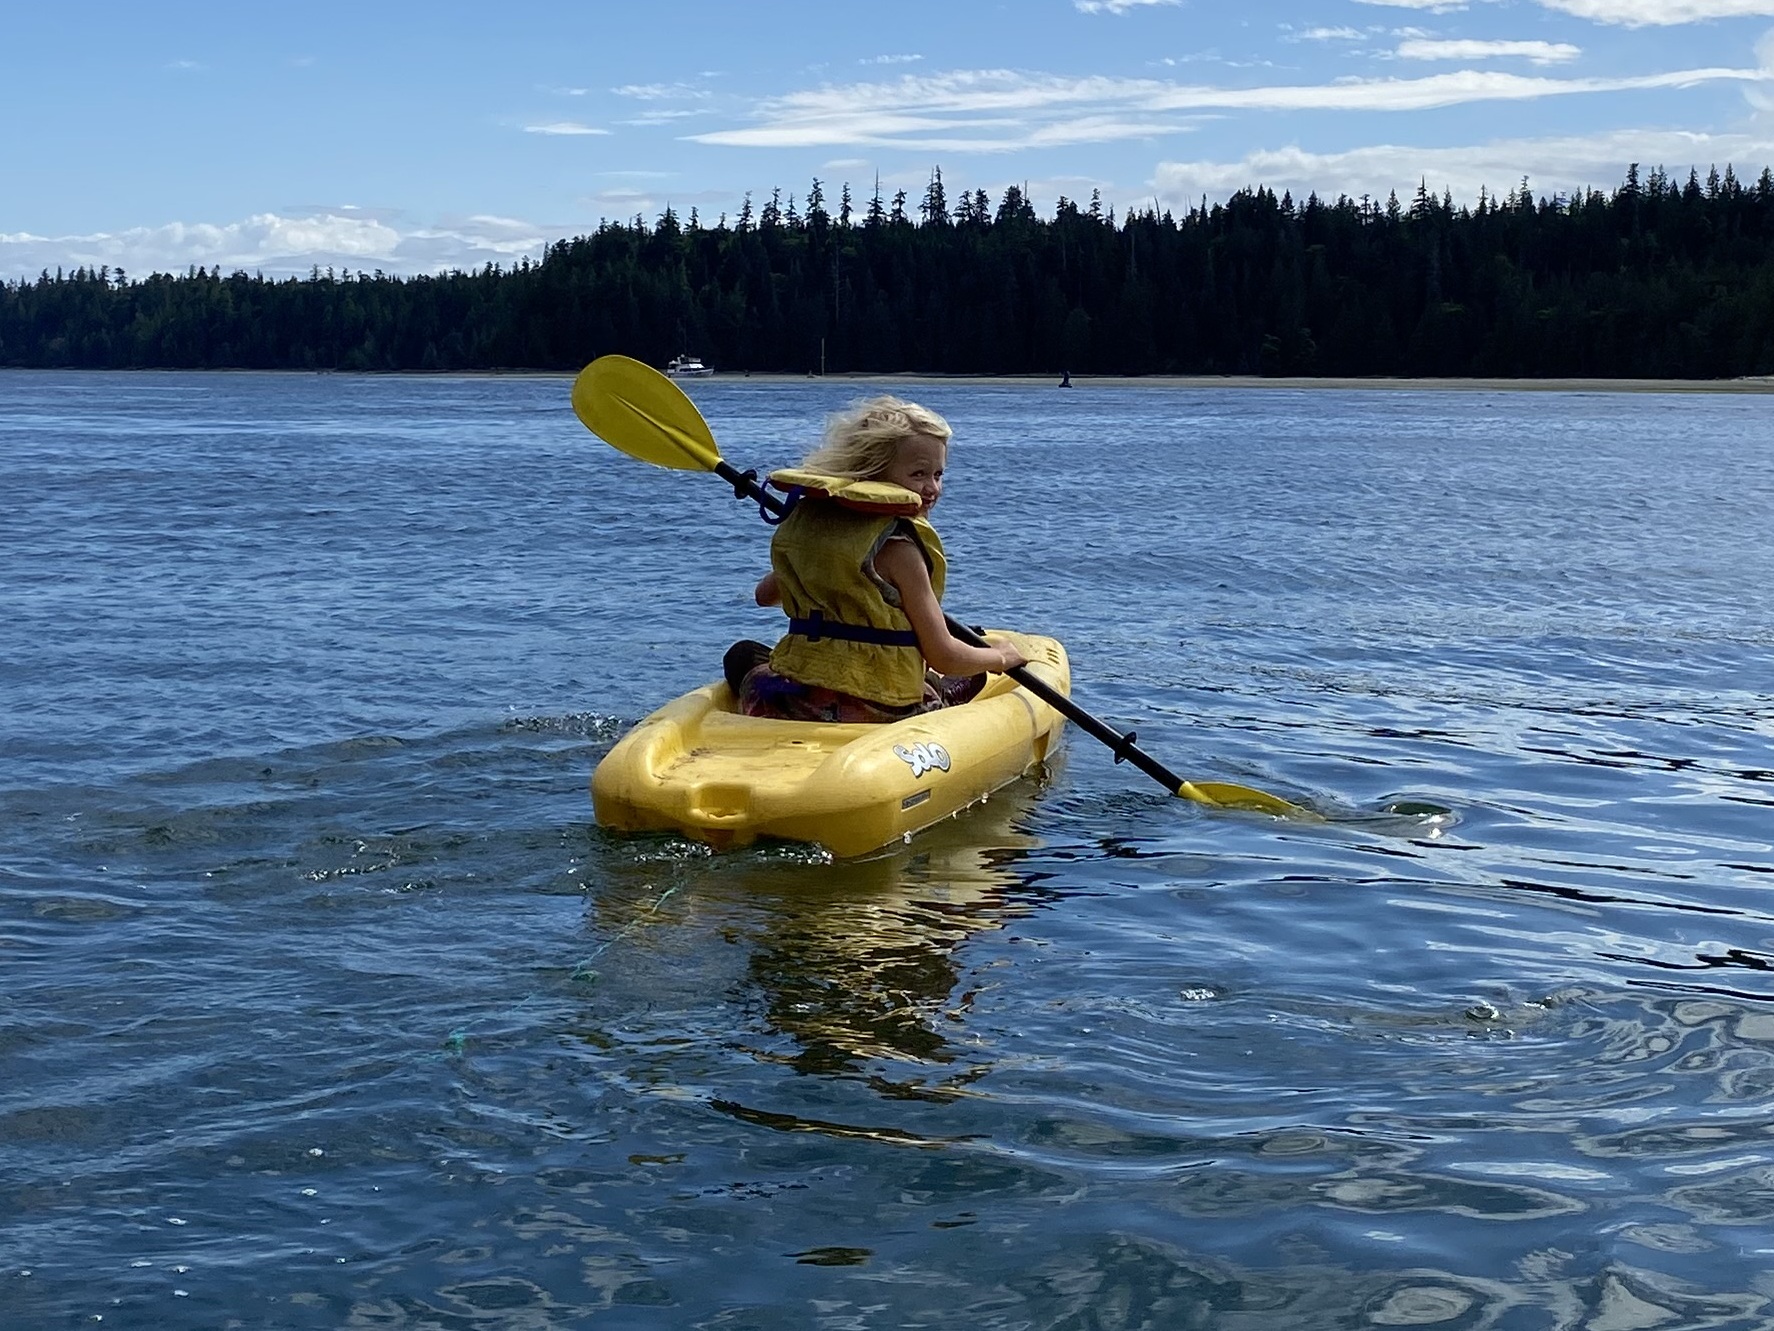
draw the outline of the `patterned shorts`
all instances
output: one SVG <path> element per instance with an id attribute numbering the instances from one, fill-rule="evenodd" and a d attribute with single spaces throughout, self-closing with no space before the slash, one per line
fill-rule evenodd
<path id="1" fill-rule="evenodd" d="M 738 709 L 745 715 L 794 720 L 848 723 L 888 723 L 963 702 L 977 695 L 984 685 L 987 676 L 944 676 L 928 673 L 922 701 L 907 706 L 895 707 L 831 689 L 802 683 L 779 674 L 768 663 L 756 666 L 746 674 L 738 696 Z"/>

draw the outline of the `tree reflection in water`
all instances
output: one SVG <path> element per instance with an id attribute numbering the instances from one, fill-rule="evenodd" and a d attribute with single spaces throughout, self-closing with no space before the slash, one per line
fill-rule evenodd
<path id="1" fill-rule="evenodd" d="M 973 999 L 972 991 L 956 992 L 962 970 L 956 954 L 968 937 L 998 927 L 1033 907 L 1028 878 L 1016 870 L 1021 857 L 1040 842 L 1020 828 L 1037 791 L 1025 783 L 995 796 L 984 806 L 931 830 L 909 845 L 869 859 L 810 865 L 795 875 L 775 873 L 751 883 L 760 911 L 746 971 L 763 998 L 765 1023 L 796 1046 L 792 1053 L 764 1052 L 805 1074 L 867 1075 L 885 1094 L 947 1097 L 977 1069 L 927 1085 L 929 1070 L 955 1063 L 951 1031 Z M 891 1075 L 893 1064 L 910 1064 L 902 1078 Z"/>
<path id="2" fill-rule="evenodd" d="M 595 906 L 598 929 L 607 940 L 583 969 L 604 965 L 597 955 L 642 931 L 669 952 L 673 945 L 655 937 L 653 923 L 699 924 L 680 936 L 680 946 L 708 947 L 710 925 L 726 943 L 744 946 L 743 984 L 751 993 L 732 992 L 732 972 L 701 957 L 693 966 L 706 980 L 725 970 L 726 1008 L 735 1019 L 748 1010 L 759 1013 L 765 1032 L 733 1030 L 730 1042 L 760 1060 L 809 1074 L 864 1077 L 882 1093 L 893 1097 L 948 1098 L 982 1069 L 960 1068 L 929 1085 L 932 1070 L 954 1066 L 953 1031 L 974 995 L 957 991 L 961 970 L 956 953 L 967 939 L 1028 912 L 1040 897 L 1032 878 L 1017 866 L 1041 841 L 1021 828 L 1040 790 L 1033 782 L 1019 782 L 977 807 L 920 835 L 910 844 L 858 860 L 831 860 L 816 848 L 781 845 L 713 855 L 677 842 L 646 862 L 617 866 Z"/>

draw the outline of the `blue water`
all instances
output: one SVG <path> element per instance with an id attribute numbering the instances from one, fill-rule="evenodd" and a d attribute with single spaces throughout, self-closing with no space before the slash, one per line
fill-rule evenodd
<path id="1" fill-rule="evenodd" d="M 847 864 L 783 845 L 716 856 L 675 837 L 619 838 L 594 827 L 585 785 L 598 756 L 654 704 L 713 677 L 726 642 L 777 628 L 749 598 L 768 532 L 717 480 L 627 461 L 580 429 L 561 379 L 0 374 L 0 1323 L 19 1327 L 1330 1328 L 1766 1327 L 1774 1311 L 1774 448 L 1766 396 L 903 384 L 957 426 L 939 522 L 954 564 L 947 604 L 962 619 L 1056 634 L 1072 652 L 1076 698 L 1184 774 L 1260 785 L 1332 815 L 1321 825 L 1212 813 L 1173 798 L 1075 731 L 1056 769 L 885 857 Z M 714 380 L 691 390 L 740 467 L 794 462 L 848 385 Z M 1378 812 L 1400 800 L 1449 808 L 1444 820 Z"/>

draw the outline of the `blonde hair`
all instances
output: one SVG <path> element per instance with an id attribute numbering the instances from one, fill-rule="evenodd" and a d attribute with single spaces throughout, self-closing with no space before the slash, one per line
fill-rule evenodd
<path id="1" fill-rule="evenodd" d="M 954 431 L 941 416 L 927 408 L 887 394 L 853 403 L 851 407 L 828 418 L 821 444 L 804 459 L 803 467 L 826 474 L 860 480 L 875 478 L 893 464 L 901 441 L 923 434 L 947 443 Z"/>

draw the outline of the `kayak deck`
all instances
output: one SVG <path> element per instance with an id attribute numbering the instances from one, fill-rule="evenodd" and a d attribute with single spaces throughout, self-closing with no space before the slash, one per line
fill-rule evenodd
<path id="1" fill-rule="evenodd" d="M 971 702 L 883 725 L 783 721 L 738 715 L 725 683 L 708 684 L 664 706 L 643 720 L 610 750 L 593 774 L 592 795 L 598 823 L 619 831 L 675 831 L 724 850 L 764 838 L 819 843 L 841 857 L 861 855 L 899 841 L 966 808 L 1037 768 L 1059 742 L 1064 717 L 1005 676 L 993 675 L 980 695 Z M 1060 642 L 1032 635 L 1008 634 L 1028 659 L 1028 668 L 1056 691 L 1070 695 L 1070 665 Z"/>

